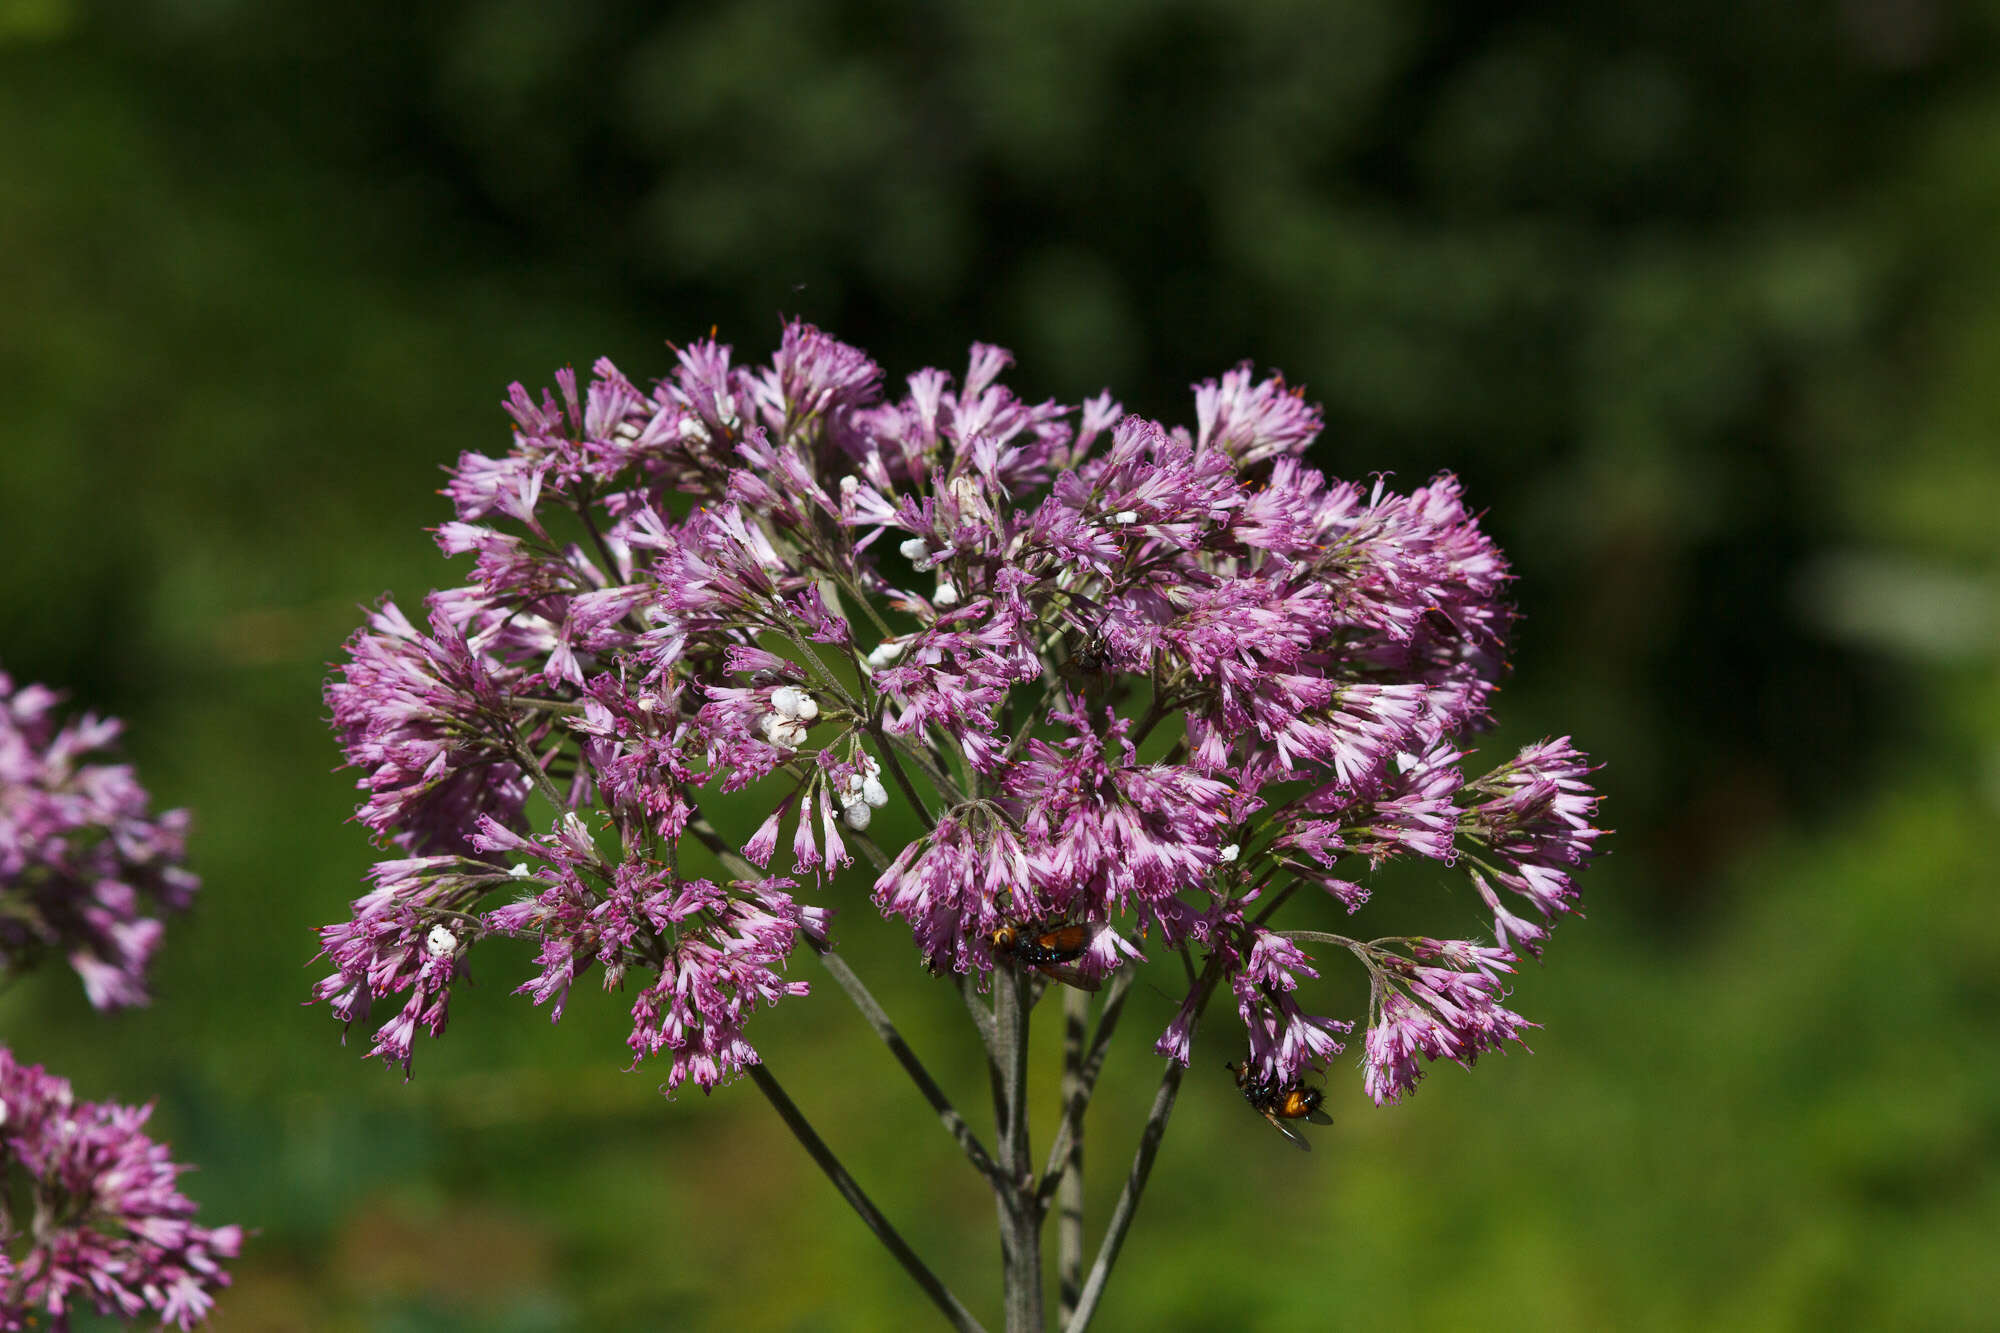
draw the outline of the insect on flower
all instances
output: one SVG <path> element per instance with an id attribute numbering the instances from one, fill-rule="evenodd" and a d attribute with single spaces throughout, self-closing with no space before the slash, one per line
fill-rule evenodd
<path id="1" fill-rule="evenodd" d="M 1316 1124 L 1332 1124 L 1332 1119 L 1321 1108 L 1324 1090 L 1298 1082 L 1280 1084 L 1272 1080 L 1252 1078 L 1249 1066 L 1226 1063 L 1224 1067 L 1232 1072 L 1247 1102 L 1302 1151 L 1310 1151 L 1310 1142 L 1288 1122 L 1304 1119 Z"/>
<path id="2" fill-rule="evenodd" d="M 1101 983 L 1078 973 L 1074 964 L 1090 949 L 1101 927 L 1087 922 L 1065 922 L 1044 920 L 1017 924 L 1008 921 L 992 932 L 989 942 L 996 954 L 1069 985 L 1088 991 L 1098 991 Z"/>

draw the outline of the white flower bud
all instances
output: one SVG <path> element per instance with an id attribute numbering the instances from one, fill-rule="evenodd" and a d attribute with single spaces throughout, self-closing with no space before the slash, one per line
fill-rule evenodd
<path id="1" fill-rule="evenodd" d="M 770 706 L 777 715 L 787 718 L 798 717 L 805 693 L 793 686 L 786 685 L 776 688 L 770 698 Z"/>
<path id="2" fill-rule="evenodd" d="M 960 594 L 953 583 L 947 581 L 938 583 L 933 599 L 938 606 L 948 606 L 956 604 L 960 599 Z"/>
<path id="3" fill-rule="evenodd" d="M 904 557 L 913 561 L 923 561 L 930 552 L 926 542 L 920 537 L 912 537 L 902 542 L 898 549 Z"/>
<path id="4" fill-rule="evenodd" d="M 819 709 L 815 699 L 811 695 L 801 692 L 801 696 L 794 716 L 801 722 L 809 722 L 818 716 Z"/>
<path id="5" fill-rule="evenodd" d="M 842 814 L 843 822 L 856 831 L 866 830 L 872 819 L 873 809 L 863 801 L 843 806 Z"/>
<path id="6" fill-rule="evenodd" d="M 531 871 L 526 862 L 513 864 L 508 873 L 512 877 L 518 879 L 525 879 L 530 877 Z"/>
<path id="7" fill-rule="evenodd" d="M 1130 525 L 1138 522 L 1139 516 L 1137 511 L 1129 510 L 1122 510 L 1113 515 L 1113 522 L 1122 525 Z"/>
<path id="8" fill-rule="evenodd" d="M 440 924 L 432 927 L 426 939 L 426 947 L 431 956 L 442 957 L 454 951 L 458 945 L 458 938 L 448 929 Z"/>
<path id="9" fill-rule="evenodd" d="M 876 778 L 870 775 L 860 783 L 860 797 L 869 807 L 880 808 L 888 803 L 888 794 L 883 784 Z"/>
<path id="10" fill-rule="evenodd" d="M 907 647 L 907 640 L 893 638 L 884 640 L 866 655 L 867 666 L 877 669 L 891 665 L 902 656 Z"/>
<path id="11" fill-rule="evenodd" d="M 1240 853 L 1240 844 L 1232 843 L 1220 848 L 1218 855 L 1219 861 L 1226 864 L 1236 862 Z"/>
<path id="12" fill-rule="evenodd" d="M 859 478 L 852 474 L 848 474 L 841 477 L 837 487 L 843 496 L 851 494 L 859 489 Z"/>

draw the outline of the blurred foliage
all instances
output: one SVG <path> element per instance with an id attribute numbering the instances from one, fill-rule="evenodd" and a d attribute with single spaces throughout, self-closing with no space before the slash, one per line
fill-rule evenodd
<path id="1" fill-rule="evenodd" d="M 582 995 L 557 1031 L 507 992 L 521 969 L 498 951 L 409 1086 L 337 1049 L 325 1013 L 303 1009 L 312 926 L 340 915 L 368 858 L 316 691 L 362 601 L 456 581 L 420 532 L 444 517 L 436 470 L 462 450 L 504 448 L 503 385 L 606 353 L 643 379 L 710 324 L 754 353 L 796 312 L 871 350 L 896 376 L 988 339 L 1015 350 L 1023 392 L 1071 397 L 1111 384 L 1133 409 L 1187 419 L 1186 385 L 1244 359 L 1281 368 L 1328 409 L 1321 461 L 1340 474 L 1460 472 L 1517 566 L 1523 619 L 1495 748 L 1561 728 L 1604 761 L 1613 854 L 1585 878 L 1589 909 L 1518 988 L 1540 1054 L 1437 1075 L 1405 1108 L 1377 1114 L 1337 1075 L 1338 1124 L 1300 1161 L 1246 1111 L 1203 1048 L 1107 1304 L 1104 1327 L 1312 1326 L 1366 1317 L 1379 1328 L 1987 1327 L 1998 1300 L 2000 1077 L 1990 1056 L 2000 950 L 1986 856 L 2000 797 L 2000 9 L 1932 0 L 1846 0 L 1837 6 L 1214 3 L 981 6 L 767 0 L 667 9 L 635 3 L 0 2 L 0 534 L 0 663 L 131 720 L 130 748 L 163 801 L 195 806 L 203 906 L 171 931 L 154 1008 L 102 1020 L 53 972 L 7 995 L 0 1031 L 93 1097 L 152 1098 L 210 1216 L 260 1227 L 217 1328 L 907 1327 L 929 1312 L 746 1088 L 662 1104 L 647 1073 L 621 1074 L 620 1006 Z M 992 1309 L 991 1208 L 862 1027 L 833 994 L 767 1016 L 759 1045 L 883 1206 L 977 1309 Z M 849 889 L 843 944 L 968 1111 L 985 1103 L 960 1016 Z M 1136 1052 L 1169 1003 L 1141 986 L 1090 1141 L 1094 1215 L 1116 1189 L 1157 1062 Z"/>

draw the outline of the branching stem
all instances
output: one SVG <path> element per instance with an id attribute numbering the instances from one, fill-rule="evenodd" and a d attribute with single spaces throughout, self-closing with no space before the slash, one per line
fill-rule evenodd
<path id="1" fill-rule="evenodd" d="M 1075 1311 L 1065 1326 L 1066 1333 L 1083 1333 L 1093 1315 L 1134 1218 L 1187 1067 L 1169 1058 L 1145 1125 L 1126 1182 L 1114 1207 L 1095 1260 L 1078 1299 Z M 1189 1025 L 1190 1045 L 1203 1010 L 1221 973 L 1220 956 L 1212 954 L 1199 982 L 1200 987 Z"/>

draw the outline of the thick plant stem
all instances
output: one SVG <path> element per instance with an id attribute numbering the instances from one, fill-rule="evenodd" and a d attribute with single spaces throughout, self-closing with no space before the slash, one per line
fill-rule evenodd
<path id="1" fill-rule="evenodd" d="M 1063 1073 L 1061 1091 L 1065 1126 L 1073 1126 L 1057 1196 L 1057 1262 L 1059 1297 L 1058 1325 L 1066 1324 L 1074 1313 L 1081 1289 L 1084 1252 L 1084 1227 L 1083 1136 L 1079 1101 L 1087 1097 L 1084 1072 L 1089 998 L 1083 991 L 1064 986 Z"/>
<path id="2" fill-rule="evenodd" d="M 1034 1176 L 1026 1105 L 1028 1040 L 1032 982 L 1017 969 L 1003 966 L 993 970 L 995 1045 L 995 1102 L 1000 1121 L 997 1132 L 999 1164 L 1006 1180 L 995 1190 L 1002 1246 L 1004 1301 L 1007 1333 L 1042 1333 L 1044 1316 L 1041 1277 L 1040 1228 L 1042 1213 L 1033 1195 Z"/>
<path id="3" fill-rule="evenodd" d="M 933 1272 L 924 1264 L 868 1198 L 763 1064 L 748 1065 L 749 1075 L 805 1149 L 869 1228 L 934 1302 L 954 1328 L 971 1333 L 984 1333 L 983 1327 Z"/>

